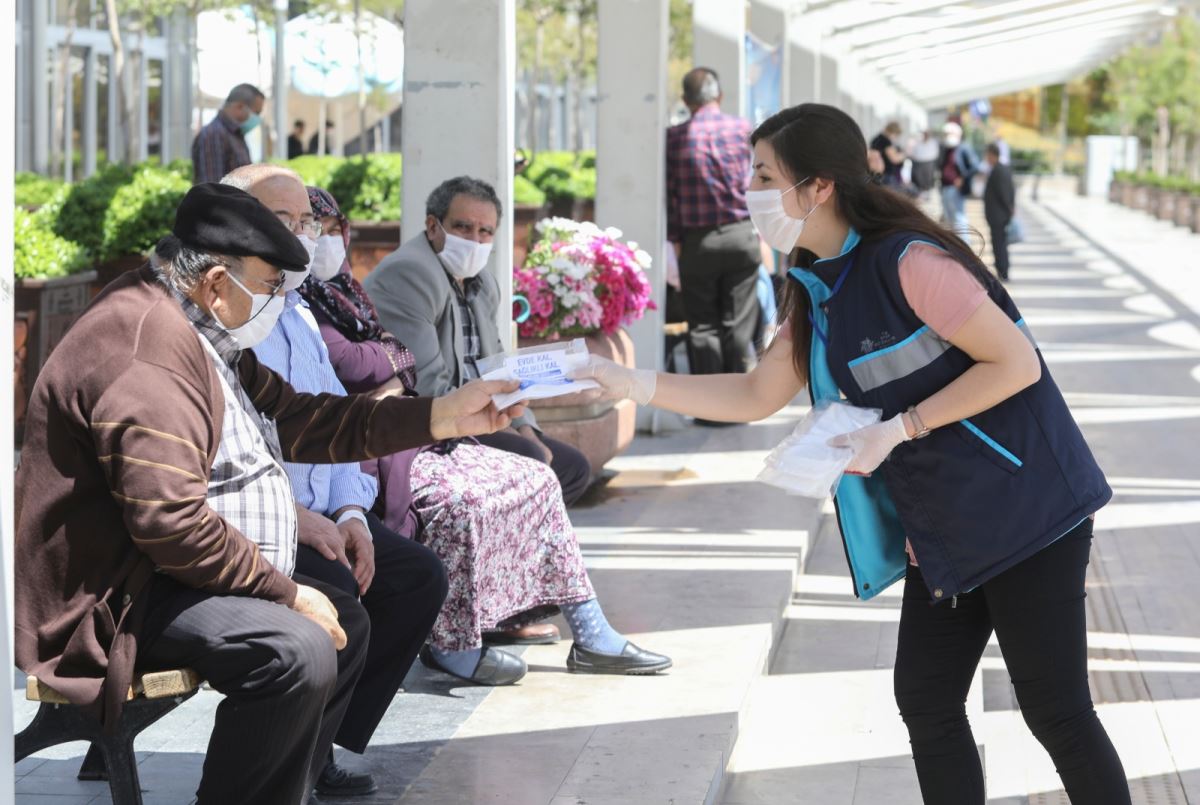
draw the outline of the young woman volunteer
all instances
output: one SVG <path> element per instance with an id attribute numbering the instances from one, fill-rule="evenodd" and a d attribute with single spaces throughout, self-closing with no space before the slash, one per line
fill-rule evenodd
<path id="1" fill-rule="evenodd" d="M 587 372 L 613 394 L 707 420 L 754 421 L 776 412 L 807 386 L 813 401 L 847 399 L 852 405 L 883 409 L 882 422 L 841 438 L 857 452 L 834 499 L 857 596 L 867 599 L 905 577 L 894 691 L 908 730 L 924 802 L 981 805 L 985 802 L 983 771 L 964 709 L 969 685 L 991 634 L 995 630 L 1026 722 L 1053 759 L 1073 804 L 1130 803 L 1123 767 L 1093 708 L 1087 682 L 1084 586 L 1094 515 L 1112 494 L 1013 302 L 969 248 L 900 195 L 870 181 L 863 134 L 849 116 L 829 105 L 803 104 L 769 118 L 753 133 L 754 171 L 747 202 L 757 230 L 771 247 L 794 256 L 786 301 L 787 323 L 756 369 L 747 375 L 686 376 L 627 369 L 593 356 Z"/>

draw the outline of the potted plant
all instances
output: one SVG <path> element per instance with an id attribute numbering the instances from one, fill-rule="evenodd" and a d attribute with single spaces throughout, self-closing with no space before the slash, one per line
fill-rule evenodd
<path id="1" fill-rule="evenodd" d="M 1150 174 L 1138 174 L 1134 183 L 1134 191 L 1131 200 L 1130 206 L 1134 209 L 1145 211 L 1149 209 L 1152 178 Z"/>
<path id="2" fill-rule="evenodd" d="M 31 390 L 38 373 L 54 347 L 91 299 L 89 286 L 96 276 L 91 267 L 91 257 L 83 247 L 56 234 L 49 219 L 41 212 L 33 214 L 19 208 L 14 211 L 14 238 L 15 314 L 27 326 L 24 357 L 23 388 L 17 387 L 18 392 L 26 393 Z M 19 409 L 23 409 L 24 397 L 20 397 Z"/>
<path id="3" fill-rule="evenodd" d="M 1122 171 L 1115 171 L 1109 186 L 1108 198 L 1111 203 L 1122 204 L 1127 187 L 1131 184 L 1133 176 L 1132 172 Z"/>
<path id="4" fill-rule="evenodd" d="M 1200 183 L 1193 183 L 1190 189 L 1190 206 L 1192 214 L 1190 225 L 1191 231 L 1200 235 Z"/>
<path id="5" fill-rule="evenodd" d="M 585 337 L 589 351 L 631 367 L 635 365 L 633 345 L 624 328 L 655 308 L 645 271 L 650 265 L 650 256 L 633 242 L 624 242 L 620 231 L 613 228 L 603 230 L 592 223 L 552 217 L 537 223 L 538 238 L 523 266 L 514 270 L 514 290 L 528 300 L 531 314 L 518 328 L 522 347 L 574 337 Z M 633 440 L 636 406 L 631 402 L 596 401 L 587 393 L 531 402 L 544 429 L 553 437 L 575 445 L 588 456 L 596 473 Z"/>

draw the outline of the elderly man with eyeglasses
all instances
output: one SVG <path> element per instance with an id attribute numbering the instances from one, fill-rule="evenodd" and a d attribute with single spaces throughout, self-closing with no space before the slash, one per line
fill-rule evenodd
<path id="1" fill-rule="evenodd" d="M 298 512 L 282 461 L 327 463 L 356 461 L 446 439 L 493 432 L 511 421 L 490 402 L 492 393 L 515 390 L 516 383 L 477 383 L 435 400 L 298 393 L 258 361 L 250 349 L 270 332 L 287 292 L 306 277 L 309 254 L 277 216 L 243 190 L 204 183 L 190 189 L 178 209 L 173 232 L 158 243 L 152 263 L 113 282 L 86 310 L 50 356 L 33 389 L 16 489 L 15 651 L 18 666 L 111 726 L 119 716 L 135 670 L 193 667 L 225 698 L 217 712 L 197 796 L 200 803 L 304 803 L 315 786 L 367 658 L 368 618 L 358 601 L 329 584 L 293 573 Z"/>

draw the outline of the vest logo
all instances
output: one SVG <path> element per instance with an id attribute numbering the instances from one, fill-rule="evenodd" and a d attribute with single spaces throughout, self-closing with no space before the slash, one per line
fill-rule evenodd
<path id="1" fill-rule="evenodd" d="M 860 349 L 862 356 L 891 345 L 896 341 L 895 337 L 888 331 L 884 331 L 874 338 L 868 337 L 863 339 L 860 343 Z"/>

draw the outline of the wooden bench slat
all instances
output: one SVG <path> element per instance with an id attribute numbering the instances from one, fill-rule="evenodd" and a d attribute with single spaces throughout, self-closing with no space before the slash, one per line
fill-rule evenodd
<path id="1" fill-rule="evenodd" d="M 142 696 L 149 699 L 167 698 L 186 694 L 198 688 L 201 682 L 199 674 L 193 670 L 187 668 L 140 674 L 135 677 L 127 696 L 127 701 Z M 26 682 L 26 700 L 60 704 L 69 704 L 68 699 L 37 678 L 28 675 Z"/>

